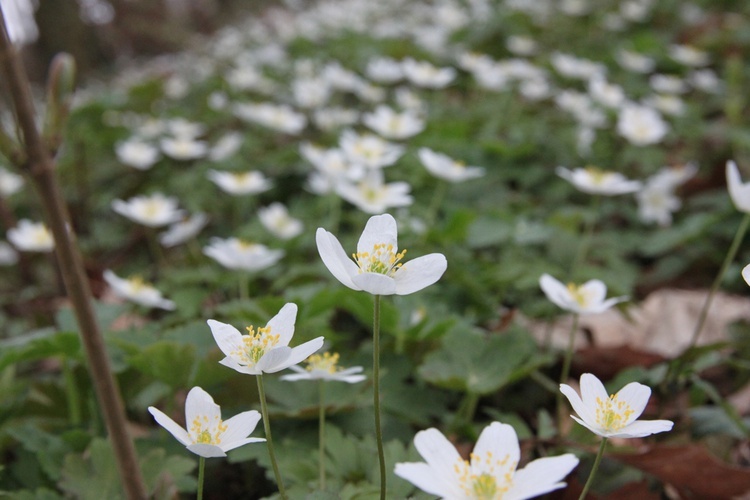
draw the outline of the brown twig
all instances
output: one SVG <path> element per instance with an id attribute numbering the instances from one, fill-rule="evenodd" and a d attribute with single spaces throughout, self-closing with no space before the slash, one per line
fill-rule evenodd
<path id="1" fill-rule="evenodd" d="M 54 163 L 36 125 L 34 108 L 28 79 L 17 52 L 9 40 L 3 12 L 0 7 L 0 62 L 6 75 L 16 113 L 16 121 L 23 134 L 23 139 L 28 161 L 18 166 L 27 172 L 39 194 L 55 241 L 55 251 L 68 295 L 73 305 L 87 357 L 93 383 L 112 442 L 123 487 L 130 500 L 145 500 L 147 495 L 133 444 L 127 433 L 125 412 L 119 389 L 113 376 L 101 333 L 93 311 L 90 287 L 85 275 L 82 260 L 54 172 Z"/>

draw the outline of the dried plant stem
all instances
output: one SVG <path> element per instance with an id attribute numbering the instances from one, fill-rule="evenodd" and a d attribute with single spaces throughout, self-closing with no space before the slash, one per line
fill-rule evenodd
<path id="1" fill-rule="evenodd" d="M 65 286 L 76 316 L 89 365 L 92 380 L 114 449 L 118 469 L 126 495 L 130 499 L 146 499 L 147 495 L 133 444 L 127 433 L 127 424 L 124 408 L 93 310 L 89 285 L 66 208 L 54 172 L 54 163 L 36 126 L 34 109 L 28 79 L 17 52 L 9 40 L 4 15 L 0 8 L 0 57 L 15 108 L 17 122 L 22 132 L 28 161 L 21 166 L 31 179 L 40 197 L 55 243 L 55 251 Z"/>

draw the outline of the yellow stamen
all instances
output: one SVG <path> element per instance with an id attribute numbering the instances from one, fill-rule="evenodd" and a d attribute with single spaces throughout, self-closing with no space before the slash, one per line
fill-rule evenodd
<path id="1" fill-rule="evenodd" d="M 217 414 L 211 421 L 206 415 L 198 415 L 192 420 L 190 428 L 190 434 L 197 437 L 195 439 L 196 444 L 203 444 L 220 445 L 222 435 L 228 428 L 219 417 Z"/>
<path id="2" fill-rule="evenodd" d="M 397 252 L 393 244 L 375 244 L 373 248 L 372 252 L 360 252 L 353 254 L 354 260 L 358 263 L 360 273 L 368 272 L 392 276 L 402 265 L 401 261 L 407 252 L 404 248 L 401 252 Z"/>
<path id="3" fill-rule="evenodd" d="M 618 431 L 627 425 L 634 411 L 627 402 L 618 400 L 618 395 L 614 394 L 605 400 L 598 398 L 596 400 L 596 405 L 595 420 L 597 424 L 607 431 Z"/>
<path id="4" fill-rule="evenodd" d="M 318 354 L 314 354 L 309 357 L 307 361 L 307 370 L 312 371 L 317 370 L 326 371 L 331 374 L 336 373 L 340 369 L 337 365 L 339 358 L 339 354 L 326 352 L 322 356 Z"/>
<path id="5" fill-rule="evenodd" d="M 280 334 L 272 334 L 270 326 L 260 327 L 255 330 L 253 326 L 246 327 L 248 334 L 242 336 L 242 347 L 239 349 L 230 353 L 231 356 L 237 359 L 241 363 L 247 365 L 253 365 L 257 363 L 265 353 L 279 342 Z"/>

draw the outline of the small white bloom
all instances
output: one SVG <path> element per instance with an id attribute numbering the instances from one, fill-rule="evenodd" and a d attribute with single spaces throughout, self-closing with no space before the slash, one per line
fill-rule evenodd
<path id="1" fill-rule="evenodd" d="M 281 239 L 286 240 L 293 238 L 302 233 L 304 227 L 301 221 L 290 216 L 286 207 L 282 203 L 276 202 L 268 206 L 258 210 L 258 215 L 261 222 L 265 228 Z"/>
<path id="2" fill-rule="evenodd" d="M 297 112 L 289 106 L 285 105 L 276 105 L 268 103 L 253 104 L 245 103 L 236 103 L 233 108 L 234 114 L 242 120 L 258 124 L 276 131 L 293 135 L 299 134 L 307 125 L 307 120 L 305 115 Z"/>
<path id="3" fill-rule="evenodd" d="M 23 177 L 7 170 L 7 169 L 0 167 L 0 195 L 7 197 L 16 193 L 23 187 L 24 183 Z"/>
<path id="4" fill-rule="evenodd" d="M 435 253 L 420 257 L 405 263 L 401 262 L 405 256 L 406 250 L 398 251 L 396 221 L 389 213 L 371 217 L 368 221 L 359 240 L 354 261 L 349 258 L 338 240 L 333 234 L 322 228 L 317 228 L 316 241 L 318 251 L 326 267 L 344 285 L 354 290 L 362 290 L 375 295 L 404 295 L 413 293 L 435 283 L 443 274 L 447 267 L 447 262 L 443 254 Z"/>
<path id="5" fill-rule="evenodd" d="M 177 208 L 178 202 L 176 198 L 172 197 L 167 197 L 160 193 L 155 193 L 149 196 L 137 196 L 125 201 L 117 199 L 112 201 L 112 207 L 114 211 L 137 223 L 150 227 L 160 227 L 178 221 L 183 218 L 184 211 Z"/>
<path id="6" fill-rule="evenodd" d="M 629 383 L 614 395 L 609 395 L 601 381 L 595 376 L 589 373 L 584 373 L 580 379 L 581 396 L 571 386 L 564 384 L 560 384 L 560 390 L 567 398 L 578 416 L 570 416 L 576 421 L 594 433 L 602 437 L 637 438 L 671 430 L 674 422 L 667 420 L 654 420 L 650 421 L 636 420 L 643 413 L 651 393 L 650 387 L 635 382 Z"/>
<path id="7" fill-rule="evenodd" d="M 166 128 L 169 133 L 176 137 L 181 137 L 194 139 L 204 134 L 206 130 L 206 126 L 200 123 L 193 122 L 184 118 L 175 118 L 169 120 L 166 124 Z"/>
<path id="8" fill-rule="evenodd" d="M 729 193 L 733 203 L 738 210 L 745 213 L 750 213 L 750 183 L 743 183 L 736 163 L 732 160 L 728 160 L 726 164 L 726 176 Z"/>
<path id="9" fill-rule="evenodd" d="M 649 79 L 649 83 L 653 90 L 659 93 L 668 94 L 680 94 L 685 92 L 688 90 L 688 86 L 682 78 L 673 75 L 659 74 L 653 74 Z"/>
<path id="10" fill-rule="evenodd" d="M 603 312 L 618 303 L 628 300 L 628 297 L 619 297 L 606 299 L 606 286 L 601 280 L 590 280 L 580 286 L 572 283 L 565 285 L 550 275 L 545 273 L 540 278 L 539 283 L 542 290 L 549 300 L 562 309 L 577 314 L 594 314 Z"/>
<path id="11" fill-rule="evenodd" d="M 401 66 L 405 77 L 413 84 L 420 87 L 436 89 L 443 88 L 449 85 L 455 78 L 457 74 L 456 70 L 451 67 L 447 67 L 439 68 L 426 61 L 417 61 L 411 58 L 407 58 L 402 61 Z"/>
<path id="12" fill-rule="evenodd" d="M 297 311 L 297 306 L 293 303 L 287 303 L 268 323 L 265 327 L 246 327 L 248 335 L 243 335 L 233 326 L 210 319 L 207 323 L 219 348 L 226 355 L 219 363 L 242 373 L 253 375 L 260 375 L 264 373 L 274 373 L 298 364 L 323 346 L 324 338 L 321 336 L 293 348 L 288 346 L 294 334 Z"/>
<path id="13" fill-rule="evenodd" d="M 328 101 L 332 93 L 331 89 L 327 82 L 321 78 L 297 78 L 292 83 L 292 92 L 296 104 L 303 108 L 309 109 L 323 107 Z"/>
<path id="14" fill-rule="evenodd" d="M 417 433 L 414 439 L 415 448 L 426 462 L 414 463 L 397 463 L 394 471 L 396 475 L 410 482 L 430 495 L 449 500 L 487 499 L 522 500 L 532 498 L 565 487 L 563 480 L 579 463 L 579 459 L 570 453 L 552 457 L 539 458 L 529 463 L 522 469 L 517 469 L 521 454 L 516 432 L 510 425 L 494 422 L 483 429 L 470 456 L 470 461 L 464 460 L 453 445 L 439 430 L 432 428 Z"/>
<path id="15" fill-rule="evenodd" d="M 231 270 L 258 271 L 265 269 L 275 264 L 283 257 L 284 253 L 282 250 L 273 250 L 261 244 L 242 241 L 237 238 L 230 238 L 226 239 L 216 238 L 212 238 L 209 245 L 203 248 L 203 253 L 215 260 L 223 266 Z"/>
<path id="16" fill-rule="evenodd" d="M 229 158 L 238 152 L 242 144 L 242 134 L 238 132 L 230 132 L 220 138 L 211 149 L 208 155 L 208 159 L 215 162 L 220 162 Z"/>
<path id="17" fill-rule="evenodd" d="M 139 277 L 132 277 L 128 279 L 121 278 L 109 269 L 104 271 L 103 276 L 104 279 L 116 295 L 122 298 L 147 307 L 161 308 L 167 310 L 175 310 L 176 304 L 172 301 L 164 298 L 161 292 L 150 284 L 146 282 Z"/>
<path id="18" fill-rule="evenodd" d="M 650 107 L 633 104 L 627 104 L 621 109 L 618 117 L 617 128 L 618 133 L 626 139 L 632 144 L 640 146 L 655 144 L 661 141 L 669 130 L 669 127 L 656 110 Z"/>
<path id="19" fill-rule="evenodd" d="M 589 80 L 596 77 L 604 77 L 606 72 L 606 68 L 603 64 L 595 62 L 591 60 L 577 57 L 572 55 L 559 52 L 554 52 L 550 57 L 550 62 L 556 71 L 561 75 L 570 78 L 585 80 Z"/>
<path id="20" fill-rule="evenodd" d="M 698 69 L 693 71 L 688 75 L 687 79 L 691 86 L 702 91 L 712 93 L 719 93 L 723 88 L 723 83 L 714 71 L 710 69 Z"/>
<path id="21" fill-rule="evenodd" d="M 16 249 L 23 252 L 48 252 L 53 250 L 54 246 L 54 240 L 52 235 L 43 222 L 34 222 L 27 219 L 18 220 L 17 226 L 7 231 L 7 238 Z"/>
<path id="22" fill-rule="evenodd" d="M 672 220 L 672 213 L 677 211 L 681 206 L 681 201 L 674 193 L 673 188 L 664 182 L 649 180 L 640 191 L 636 192 L 636 198 L 638 202 L 638 206 L 639 216 L 642 221 L 648 223 L 654 222 L 662 226 L 667 226 L 671 224 Z"/>
<path id="23" fill-rule="evenodd" d="M 404 147 L 396 144 L 391 143 L 373 134 L 358 134 L 351 130 L 345 130 L 341 135 L 339 144 L 341 149 L 352 163 L 361 165 L 371 169 L 378 169 L 392 165 L 401 157 L 404 152 Z"/>
<path id="24" fill-rule="evenodd" d="M 363 178 L 355 183 L 351 182 L 346 179 L 341 179 L 333 185 L 335 192 L 345 200 L 367 213 L 372 214 L 381 213 L 390 208 L 410 206 L 413 202 L 413 198 L 410 194 L 411 186 L 405 182 L 385 183 L 383 172 L 379 170 L 370 170 Z"/>
<path id="25" fill-rule="evenodd" d="M 162 245 L 167 248 L 176 246 L 189 240 L 196 236 L 206 225 L 209 219 L 207 215 L 199 212 L 184 220 L 181 220 L 171 224 L 169 228 L 159 236 L 159 240 Z"/>
<path id="26" fill-rule="evenodd" d="M 424 167 L 434 176 L 453 183 L 464 181 L 470 179 L 481 177 L 484 175 L 484 168 L 473 166 L 468 166 L 445 155 L 434 151 L 428 148 L 420 148 L 418 151 L 419 158 Z"/>
<path id="27" fill-rule="evenodd" d="M 207 177 L 224 191 L 229 194 L 237 196 L 242 195 L 262 193 L 270 189 L 272 184 L 260 171 L 235 172 L 208 170 Z"/>
<path id="28" fill-rule="evenodd" d="M 704 66 L 710 63 L 710 59 L 709 54 L 706 52 L 689 45 L 684 45 L 674 44 L 669 46 L 668 52 L 670 57 L 677 62 L 687 66 L 694 67 Z"/>
<path id="29" fill-rule="evenodd" d="M 165 137 L 160 140 L 160 146 L 162 151 L 171 158 L 182 161 L 192 160 L 204 157 L 208 152 L 208 146 L 206 142 L 198 140 L 192 137 L 185 135 L 186 136 Z"/>
<path id="30" fill-rule="evenodd" d="M 124 164 L 140 170 L 146 170 L 150 168 L 157 162 L 160 157 L 160 150 L 155 146 L 137 137 L 133 137 L 125 141 L 117 143 L 115 147 L 115 152 L 120 162 Z"/>
<path id="31" fill-rule="evenodd" d="M 362 116 L 362 122 L 373 131 L 386 138 L 399 140 L 411 137 L 423 131 L 425 126 L 424 120 L 418 117 L 416 113 L 409 111 L 399 113 L 390 107 L 385 105 L 378 105 L 374 112 L 366 113 Z"/>
<path id="32" fill-rule="evenodd" d="M 384 83 L 388 84 L 397 82 L 404 78 L 404 74 L 401 65 L 401 63 L 391 58 L 383 57 L 376 57 L 368 61 L 365 71 L 365 74 L 372 80 L 379 83 Z"/>
<path id="33" fill-rule="evenodd" d="M 509 36 L 506 42 L 506 47 L 508 51 L 516 55 L 523 56 L 530 56 L 535 54 L 538 50 L 536 42 L 531 37 L 515 35 L 513 36 Z"/>
<path id="34" fill-rule="evenodd" d="M 313 115 L 313 122 L 321 130 L 327 131 L 342 127 L 354 125 L 359 119 L 359 113 L 357 110 L 338 107 L 329 107 L 314 110 Z"/>
<path id="35" fill-rule="evenodd" d="M 620 49 L 616 54 L 616 61 L 625 69 L 637 73 L 649 73 L 654 69 L 656 64 L 654 60 L 651 58 L 642 54 L 624 49 Z"/>
<path id="36" fill-rule="evenodd" d="M 581 191 L 591 194 L 595 194 L 609 196 L 631 193 L 637 191 L 642 187 L 640 181 L 629 180 L 620 173 L 600 170 L 594 167 L 578 168 L 571 170 L 561 166 L 558 166 L 555 171 L 559 176 L 568 181 Z"/>
<path id="37" fill-rule="evenodd" d="M 338 367 L 339 353 L 332 354 L 326 351 L 322 356 L 318 354 L 314 354 L 309 357 L 306 362 L 307 364 L 306 368 L 302 368 L 298 365 L 294 365 L 289 367 L 296 374 L 282 375 L 281 380 L 291 381 L 306 380 L 314 380 L 339 381 L 349 383 L 357 383 L 366 379 L 365 375 L 361 374 L 363 367 L 359 366 L 347 368 Z"/>
<path id="38" fill-rule="evenodd" d="M 249 443 L 267 441 L 263 438 L 249 438 L 261 418 L 260 412 L 254 410 L 243 412 L 225 421 L 222 421 L 220 408 L 209 394 L 199 387 L 194 387 L 189 391 L 185 404 L 185 419 L 188 430 L 183 428 L 164 413 L 153 406 L 148 408 L 154 419 L 190 451 L 204 458 L 222 457 L 226 456 L 226 452 Z"/>
<path id="39" fill-rule="evenodd" d="M 655 108 L 666 115 L 679 116 L 683 114 L 685 109 L 685 103 L 681 98 L 675 95 L 667 94 L 656 94 L 644 98 L 642 101 L 644 105 Z"/>
<path id="40" fill-rule="evenodd" d="M 588 81 L 588 87 L 589 95 L 596 101 L 609 108 L 615 109 L 620 107 L 625 101 L 625 94 L 622 88 L 618 85 L 610 83 L 603 77 L 595 77 Z"/>

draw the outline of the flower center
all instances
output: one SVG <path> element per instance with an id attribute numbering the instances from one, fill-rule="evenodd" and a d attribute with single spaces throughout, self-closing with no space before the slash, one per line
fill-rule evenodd
<path id="1" fill-rule="evenodd" d="M 408 250 L 405 249 L 397 253 L 393 244 L 382 244 L 375 244 L 371 252 L 361 252 L 353 254 L 354 259 L 358 265 L 360 273 L 374 273 L 392 276 L 402 265 L 401 261 Z"/>
<path id="2" fill-rule="evenodd" d="M 331 374 L 335 373 L 340 369 L 337 365 L 339 358 L 339 354 L 337 353 L 332 354 L 327 352 L 322 355 L 314 354 L 309 357 L 307 361 L 307 370 L 311 372 L 314 371 L 325 371 Z"/>
<path id="3" fill-rule="evenodd" d="M 580 306 L 585 308 L 589 302 L 589 295 L 582 287 L 572 283 L 567 284 L 567 288 L 571 296 Z"/>
<path id="4" fill-rule="evenodd" d="M 128 283 L 132 291 L 136 293 L 142 290 L 148 286 L 141 276 L 134 276 L 128 279 Z"/>
<path id="5" fill-rule="evenodd" d="M 45 246 L 49 244 L 52 240 L 52 236 L 49 230 L 45 226 L 41 226 L 32 233 L 32 239 L 33 243 L 39 246 Z"/>
<path id="6" fill-rule="evenodd" d="M 497 459 L 491 451 L 487 451 L 483 457 L 474 453 L 470 455 L 471 463 L 461 459 L 454 466 L 454 471 L 458 477 L 460 487 L 467 499 L 476 500 L 502 500 L 503 496 L 510 489 L 517 462 L 510 462 L 510 458 L 507 454 L 501 459 Z"/>
<path id="7" fill-rule="evenodd" d="M 204 444 L 217 445 L 221 444 L 221 436 L 227 429 L 227 425 L 225 425 L 218 415 L 211 419 L 204 415 L 197 415 L 193 420 L 190 427 L 190 433 L 193 439 L 196 444 Z"/>
<path id="8" fill-rule="evenodd" d="M 598 398 L 596 400 L 596 405 L 595 420 L 597 424 L 607 431 L 618 431 L 627 425 L 634 411 L 627 402 L 618 400 L 618 395 L 614 394 L 605 400 Z"/>
<path id="9" fill-rule="evenodd" d="M 589 166 L 584 169 L 589 175 L 593 184 L 596 185 L 602 185 L 606 183 L 613 173 L 605 171 L 593 166 Z"/>
<path id="10" fill-rule="evenodd" d="M 242 336 L 242 346 L 230 354 L 232 357 L 239 358 L 239 361 L 247 365 L 253 365 L 257 363 L 269 349 L 273 348 L 279 341 L 280 335 L 271 333 L 271 326 L 261 327 L 255 329 L 252 325 L 245 328 L 249 334 Z"/>

